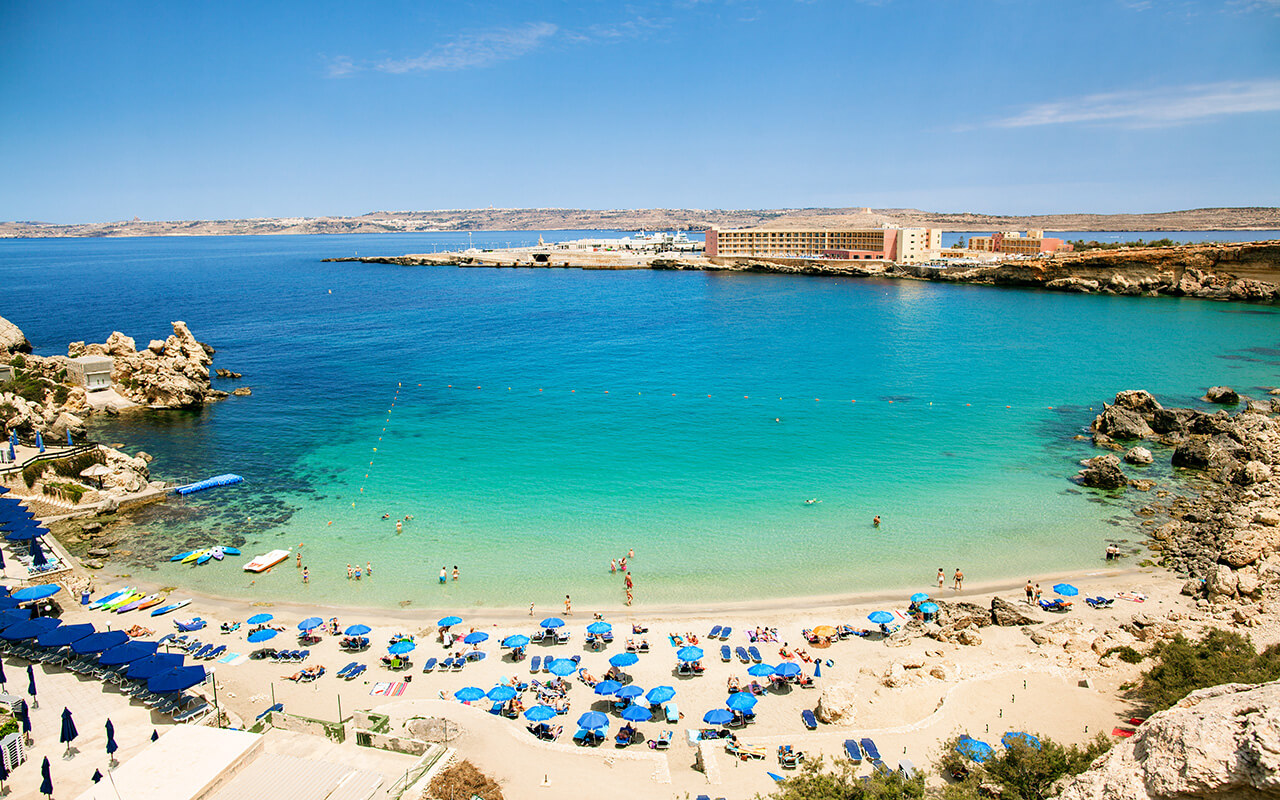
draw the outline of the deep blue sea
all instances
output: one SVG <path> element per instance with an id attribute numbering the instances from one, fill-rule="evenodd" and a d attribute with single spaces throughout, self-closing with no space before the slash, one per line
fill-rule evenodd
<path id="1" fill-rule="evenodd" d="M 40 354 L 64 353 L 69 340 L 103 341 L 115 329 L 145 344 L 181 320 L 218 351 L 213 365 L 240 372 L 251 395 L 196 410 L 95 417 L 94 438 L 154 454 L 153 474 L 177 482 L 233 471 L 247 482 L 167 503 L 143 514 L 122 545 L 155 580 L 226 594 L 361 604 L 448 607 L 554 605 L 569 592 L 579 606 L 621 603 L 623 587 L 607 565 L 633 547 L 637 604 L 699 603 L 929 585 L 937 569 L 961 567 L 972 582 L 1099 565 L 1105 539 L 1139 540 L 1128 505 L 1069 482 L 1091 449 L 1073 438 L 1118 389 L 1146 388 L 1168 403 L 1194 404 L 1208 385 L 1229 384 L 1243 391 L 1280 382 L 1280 308 L 1168 298 L 1107 297 L 921 283 L 774 275 L 631 271 L 500 270 L 320 262 L 326 256 L 397 254 L 465 247 L 467 234 L 0 240 L 0 283 L 8 300 L 1 314 L 21 326 Z M 312 582 L 304 587 L 292 565 L 255 578 L 238 569 L 250 555 L 301 543 Z M 212 543 L 237 543 L 247 558 L 198 568 L 169 565 L 158 557 Z M 536 232 L 475 233 L 476 247 L 535 241 Z M 1168 481 L 1167 452 L 1134 473 Z M 373 578 L 349 582 L 346 564 L 374 563 Z M 1160 233 L 1118 238 L 1228 238 L 1228 234 Z M 440 587 L 435 576 L 458 565 L 462 580 Z M 610 232 L 542 232 L 548 241 Z M 1274 230 L 1230 238 L 1280 238 Z"/>

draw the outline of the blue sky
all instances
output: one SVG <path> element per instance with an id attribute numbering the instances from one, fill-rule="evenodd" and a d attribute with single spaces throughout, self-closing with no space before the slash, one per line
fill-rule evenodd
<path id="1" fill-rule="evenodd" d="M 724 0 L 306 3 L 11 3 L 0 3 L 0 219 L 76 221 L 294 216 L 473 207 L 706 208 L 861 206 L 1018 213 L 1155 211 L 1204 206 L 1280 205 L 1280 0 Z"/>

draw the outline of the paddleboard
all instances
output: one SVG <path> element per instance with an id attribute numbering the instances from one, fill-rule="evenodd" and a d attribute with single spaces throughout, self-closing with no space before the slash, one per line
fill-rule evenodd
<path id="1" fill-rule="evenodd" d="M 197 558 L 195 562 L 198 565 L 203 565 L 209 561 L 213 556 L 213 550 L 209 550 L 204 553 Z"/>
<path id="2" fill-rule="evenodd" d="M 190 553 L 184 558 L 183 558 L 181 563 L 189 563 L 196 560 L 204 554 L 207 550 L 197 550 Z"/>
<path id="3" fill-rule="evenodd" d="M 263 572 L 288 558 L 291 553 L 291 550 L 281 550 L 277 549 L 255 558 L 251 561 L 244 565 L 243 570 L 258 573 Z"/>
<path id="4" fill-rule="evenodd" d="M 139 608 L 142 603 L 157 598 L 159 594 L 155 594 L 133 600 L 128 603 L 117 608 L 115 613 L 126 613 Z"/>
<path id="5" fill-rule="evenodd" d="M 188 599 L 175 603 L 162 606 L 152 611 L 150 616 L 156 616 L 163 615 L 183 607 L 189 604 L 192 600 Z"/>
<path id="6" fill-rule="evenodd" d="M 160 604 L 164 602 L 167 596 L 159 594 L 153 594 L 151 597 L 144 600 L 137 606 L 136 610 L 145 610 Z"/>
<path id="7" fill-rule="evenodd" d="M 220 561 L 224 558 L 225 552 L 224 548 L 221 546 L 216 546 L 210 550 L 207 556 Z"/>
<path id="8" fill-rule="evenodd" d="M 176 562 L 181 561 L 190 555 L 193 551 L 189 551 L 176 555 L 170 558 L 170 562 Z"/>
<path id="9" fill-rule="evenodd" d="M 241 555 L 241 552 L 238 548 L 226 546 L 223 546 L 222 548 L 224 555 L 237 556 Z"/>
<path id="10" fill-rule="evenodd" d="M 91 610 L 98 610 L 104 605 L 117 599 L 132 591 L 132 587 L 125 587 L 125 588 L 112 593 L 91 602 L 88 607 Z"/>

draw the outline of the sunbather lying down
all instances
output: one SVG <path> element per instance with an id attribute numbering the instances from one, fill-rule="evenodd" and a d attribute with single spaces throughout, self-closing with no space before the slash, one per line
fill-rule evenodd
<path id="1" fill-rule="evenodd" d="M 290 676 L 282 676 L 283 679 L 298 681 L 313 679 L 320 676 L 324 670 L 324 666 L 316 664 L 306 668 Z"/>

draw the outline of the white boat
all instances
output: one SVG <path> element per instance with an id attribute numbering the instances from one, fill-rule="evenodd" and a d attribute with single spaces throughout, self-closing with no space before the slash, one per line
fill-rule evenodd
<path id="1" fill-rule="evenodd" d="M 258 556 L 243 566 L 243 570 L 251 572 L 260 573 L 265 571 L 288 558 L 292 550 L 283 550 L 277 549 L 263 555 Z"/>

